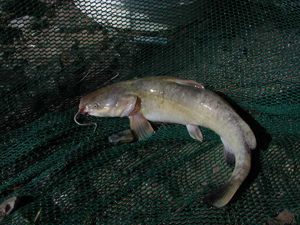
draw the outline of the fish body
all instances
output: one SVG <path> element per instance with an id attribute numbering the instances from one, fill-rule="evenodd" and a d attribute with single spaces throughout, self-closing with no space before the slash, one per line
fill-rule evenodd
<path id="1" fill-rule="evenodd" d="M 206 88 L 201 84 L 194 81 L 187 80 L 170 77 L 150 77 L 126 81 L 114 84 L 100 89 L 82 98 L 79 107 L 79 112 L 94 116 L 105 117 L 129 117 L 130 121 L 130 127 L 133 134 L 137 139 L 143 139 L 149 137 L 154 131 L 148 121 L 158 122 L 175 123 L 187 126 L 188 131 L 192 138 L 202 141 L 203 137 L 198 125 L 211 129 L 220 136 L 224 146 L 226 160 L 230 163 L 235 163 L 235 167 L 229 180 L 221 187 L 211 194 L 205 197 L 206 201 L 217 207 L 221 207 L 227 204 L 233 196 L 247 176 L 250 170 L 251 164 L 251 149 L 256 148 L 256 139 L 251 129 L 224 99 L 214 92 Z"/>

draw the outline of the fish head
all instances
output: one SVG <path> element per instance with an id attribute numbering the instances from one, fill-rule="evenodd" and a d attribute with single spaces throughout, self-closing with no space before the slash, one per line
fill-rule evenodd
<path id="1" fill-rule="evenodd" d="M 134 110 L 136 99 L 136 97 L 128 94 L 122 87 L 116 86 L 111 85 L 100 89 L 85 96 L 81 100 L 79 106 L 79 113 L 86 114 L 93 116 L 102 117 L 120 117 L 129 116 L 130 112 Z"/>

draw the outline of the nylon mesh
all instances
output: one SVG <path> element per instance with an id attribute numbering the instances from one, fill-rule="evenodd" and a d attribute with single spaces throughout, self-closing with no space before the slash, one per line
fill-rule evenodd
<path id="1" fill-rule="evenodd" d="M 294 223 L 299 223 L 300 191 L 299 159 L 300 149 L 299 97 L 300 39 L 300 4 L 297 0 L 201 1 L 118 0 L 114 2 L 103 0 L 65 0 L 7 0 L 0 2 L 1 38 L 0 115 L 0 162 L 1 168 L 0 203 L 13 196 L 25 197 L 21 206 L 0 222 L 5 224 L 134 224 L 262 224 L 286 209 L 297 214 Z M 129 128 L 129 121 L 125 118 L 98 118 L 81 116 L 77 119 L 83 123 L 97 122 L 98 126 L 94 133 L 94 126 L 78 126 L 73 120 L 81 97 L 108 84 L 139 77 L 166 75 L 196 80 L 225 97 L 237 110 L 253 129 L 257 137 L 258 147 L 253 153 L 252 171 L 230 204 L 220 209 L 205 205 L 202 201 L 203 196 L 228 180 L 233 168 L 227 165 L 224 158 L 222 144 L 218 136 L 208 129 L 202 129 L 205 141 L 201 143 L 192 140 L 182 125 L 155 123 L 156 133 L 148 140 L 127 144 L 110 144 L 107 136 Z"/>

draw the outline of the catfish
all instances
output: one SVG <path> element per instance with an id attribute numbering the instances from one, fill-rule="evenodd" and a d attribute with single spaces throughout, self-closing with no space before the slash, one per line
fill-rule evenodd
<path id="1" fill-rule="evenodd" d="M 181 124 L 186 126 L 191 137 L 196 140 L 203 141 L 203 136 L 199 126 L 205 127 L 213 131 L 219 135 L 224 146 L 225 158 L 228 163 L 235 164 L 232 174 L 228 181 L 219 188 L 210 194 L 204 197 L 204 201 L 216 207 L 223 207 L 230 201 L 249 173 L 251 168 L 251 149 L 256 149 L 256 139 L 254 134 L 249 126 L 223 98 L 216 93 L 206 88 L 201 84 L 195 81 L 182 79 L 173 77 L 147 77 L 120 82 L 102 88 L 82 97 L 79 106 L 79 110 L 73 119 L 79 124 L 76 120 L 76 116 L 80 113 L 98 117 L 128 117 L 130 122 L 130 130 L 122 131 L 109 137 L 109 141 L 114 143 L 121 142 L 129 142 L 136 139 L 141 140 L 150 137 L 154 131 L 149 121 Z"/>

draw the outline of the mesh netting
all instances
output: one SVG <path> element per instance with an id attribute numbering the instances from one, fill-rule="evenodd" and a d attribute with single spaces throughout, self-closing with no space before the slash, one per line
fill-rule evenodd
<path id="1" fill-rule="evenodd" d="M 300 85 L 299 73 L 300 63 L 300 5 L 298 0 L 201 1 L 157 0 L 118 0 L 114 1 L 102 0 L 7 0 L 0 2 L 1 53 L 0 57 L 1 69 L 0 84 L 1 106 L 0 112 L 1 154 L 0 204 L 13 196 L 18 196 L 21 202 L 15 210 L 0 222 L 4 224 L 131 224 L 153 223 L 158 224 L 263 224 L 285 209 L 295 213 L 294 223 L 299 223 L 300 193 L 299 155 L 300 151 L 299 95 Z M 259 146 L 253 153 L 253 164 L 251 173 L 230 204 L 220 209 L 203 204 L 202 197 L 229 179 L 233 168 L 226 164 L 223 154 L 223 146 L 218 136 L 208 129 L 203 129 L 204 143 L 198 143 L 191 138 L 183 125 L 155 123 L 156 133 L 150 138 L 141 142 L 113 144 L 109 143 L 107 137 L 129 127 L 128 118 L 98 118 L 82 116 L 77 119 L 83 123 L 97 122 L 98 127 L 94 133 L 94 126 L 78 126 L 73 120 L 82 96 L 108 84 L 139 77 L 165 75 L 195 80 L 216 91 L 230 101 L 255 132 Z"/>

